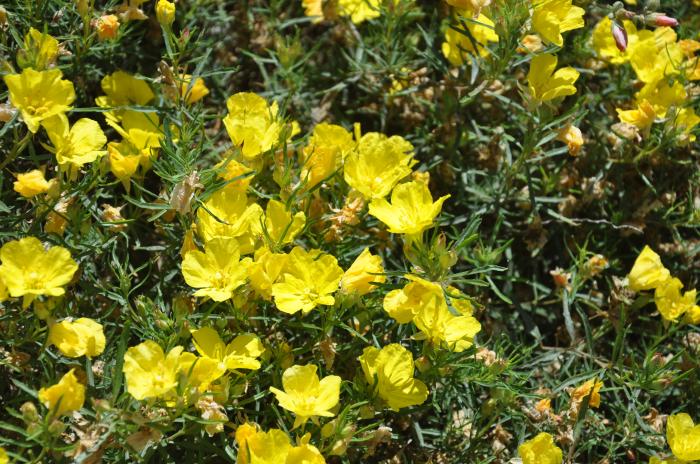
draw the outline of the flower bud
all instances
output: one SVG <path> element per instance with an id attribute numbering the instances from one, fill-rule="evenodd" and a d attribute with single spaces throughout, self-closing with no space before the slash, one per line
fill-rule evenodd
<path id="1" fill-rule="evenodd" d="M 611 31 L 617 47 L 620 52 L 625 52 L 627 48 L 628 44 L 628 37 L 627 32 L 623 25 L 616 21 L 612 21 L 611 26 Z"/>
<path id="2" fill-rule="evenodd" d="M 7 11 L 4 7 L 0 6 L 0 27 L 3 27 L 7 25 Z"/>
<path id="3" fill-rule="evenodd" d="M 664 14 L 659 13 L 655 13 L 650 15 L 646 16 L 645 21 L 647 25 L 654 26 L 662 27 L 666 26 L 671 27 L 675 27 L 679 25 L 679 23 L 677 19 L 668 16 Z"/>
<path id="4" fill-rule="evenodd" d="M 175 17 L 175 4 L 167 0 L 158 0 L 156 7 L 156 14 L 158 22 L 163 26 L 169 27 L 174 21 Z"/>

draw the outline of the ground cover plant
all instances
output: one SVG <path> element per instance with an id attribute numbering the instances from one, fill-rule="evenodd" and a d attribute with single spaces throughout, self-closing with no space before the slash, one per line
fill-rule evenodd
<path id="1" fill-rule="evenodd" d="M 695 289 L 700 278 L 700 154 L 696 140 L 700 118 L 700 0 L 606 2 L 590 0 L 182 0 L 9 0 L 0 6 L 0 458 L 0 463 L 83 462 L 226 463 L 688 463 L 700 460 L 699 308 Z"/>

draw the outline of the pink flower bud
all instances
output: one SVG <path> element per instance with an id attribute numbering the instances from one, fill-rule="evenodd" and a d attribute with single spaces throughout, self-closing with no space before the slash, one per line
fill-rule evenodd
<path id="1" fill-rule="evenodd" d="M 614 20 L 611 25 L 611 31 L 617 47 L 620 52 L 625 52 L 627 48 L 628 44 L 628 36 L 625 28 L 621 24 Z"/>
<path id="2" fill-rule="evenodd" d="M 657 13 L 651 15 L 651 23 L 656 26 L 663 27 L 663 26 L 674 27 L 678 26 L 679 24 L 678 20 L 674 18 L 668 16 L 664 14 Z"/>

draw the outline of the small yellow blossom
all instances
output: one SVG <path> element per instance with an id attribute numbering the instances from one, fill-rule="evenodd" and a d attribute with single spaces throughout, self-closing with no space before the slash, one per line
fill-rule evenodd
<path id="1" fill-rule="evenodd" d="M 42 122 L 52 143 L 57 162 L 63 168 L 73 167 L 78 168 L 105 155 L 107 151 L 103 149 L 107 141 L 106 136 L 96 121 L 86 118 L 82 118 L 76 121 L 74 125 L 70 128 L 67 118 L 56 116 Z"/>
<path id="2" fill-rule="evenodd" d="M 159 23 L 163 26 L 167 27 L 171 26 L 174 21 L 176 9 L 175 4 L 167 0 L 157 0 L 156 7 L 156 16 Z"/>
<path id="3" fill-rule="evenodd" d="M 599 392 L 604 383 L 598 379 L 589 379 L 571 392 L 571 398 L 573 403 L 580 403 L 587 397 L 589 397 L 588 406 L 592 408 L 599 408 L 601 399 Z"/>
<path id="4" fill-rule="evenodd" d="M 47 192 L 51 186 L 50 182 L 45 180 L 44 173 L 40 170 L 36 169 L 25 173 L 17 174 L 17 179 L 13 185 L 14 190 L 24 197 L 27 198 L 31 198 L 37 195 Z"/>
<path id="5" fill-rule="evenodd" d="M 279 245 L 292 243 L 295 238 L 301 233 L 306 223 L 306 217 L 304 211 L 299 211 L 293 215 L 288 210 L 284 203 L 276 200 L 270 200 L 266 206 L 265 217 L 265 229 L 268 237 L 275 243 Z"/>
<path id="6" fill-rule="evenodd" d="M 109 75 L 105 76 L 101 82 L 101 87 L 106 95 L 100 96 L 95 99 L 97 105 L 104 108 L 134 105 L 142 106 L 148 104 L 155 96 L 155 95 L 146 81 L 135 77 L 123 71 L 117 71 Z"/>
<path id="7" fill-rule="evenodd" d="M 533 29 L 544 39 L 548 42 L 560 47 L 563 46 L 563 38 L 562 33 L 584 27 L 584 22 L 583 17 L 585 13 L 585 9 L 572 5 L 572 0 L 532 0 L 533 5 L 532 24 Z"/>
<path id="8" fill-rule="evenodd" d="M 534 438 L 525 442 L 518 447 L 518 452 L 523 464 L 561 464 L 563 460 L 562 450 L 554 444 L 553 437 L 549 434 L 544 432 L 539 434 Z"/>
<path id="9" fill-rule="evenodd" d="M 559 134 L 557 139 L 567 144 L 568 149 L 571 156 L 577 156 L 580 150 L 584 143 L 583 136 L 581 130 L 577 127 L 573 125 L 567 125 Z"/>
<path id="10" fill-rule="evenodd" d="M 692 310 L 696 302 L 696 290 L 694 289 L 681 294 L 681 290 L 684 286 L 678 278 L 673 277 L 666 280 L 658 286 L 656 288 L 654 296 L 656 306 L 663 319 L 668 321 L 675 322 L 681 316 L 688 311 Z"/>
<path id="11" fill-rule="evenodd" d="M 26 68 L 19 74 L 9 74 L 3 77 L 9 90 L 10 100 L 13 106 L 19 110 L 22 117 L 29 130 L 33 133 L 37 132 L 42 121 L 57 115 L 62 115 L 71 109 L 71 105 L 75 99 L 74 85 L 69 81 L 62 79 L 62 72 L 56 68 L 44 71 L 37 71 L 31 68 Z"/>
<path id="12" fill-rule="evenodd" d="M 280 275 L 287 262 L 288 255 L 281 253 L 275 253 L 264 247 L 260 247 L 255 252 L 253 261 L 249 269 L 250 284 L 254 291 L 260 296 L 268 301 L 272 299 L 272 286 Z"/>
<path id="13" fill-rule="evenodd" d="M 72 258 L 69 251 L 59 246 L 50 247 L 48 251 L 36 237 L 26 237 L 5 243 L 0 250 L 0 277 L 7 287 L 9 294 L 13 297 L 24 296 L 26 307 L 37 295 L 58 296 L 65 294 L 64 287 L 70 282 L 78 268 L 77 264 Z"/>
<path id="14" fill-rule="evenodd" d="M 353 23 L 358 24 L 368 20 L 377 18 L 381 15 L 380 6 L 383 0 L 338 0 L 338 11 L 340 16 L 349 17 Z"/>
<path id="15" fill-rule="evenodd" d="M 236 238 L 239 242 L 241 254 L 247 254 L 254 251 L 254 231 L 258 231 L 260 222 L 264 214 L 262 208 L 256 203 L 250 202 L 244 191 L 237 188 L 224 188 L 215 192 L 204 204 L 205 208 L 198 208 L 197 213 L 197 219 L 198 231 L 203 240 L 207 242 L 215 238 Z"/>
<path id="16" fill-rule="evenodd" d="M 341 288 L 345 293 L 354 293 L 361 296 L 366 294 L 378 288 L 376 284 L 383 284 L 386 280 L 381 257 L 377 255 L 372 255 L 368 248 L 365 248 L 355 260 L 347 271 L 343 275 L 340 282 Z"/>
<path id="17" fill-rule="evenodd" d="M 117 16 L 111 14 L 109 15 L 104 15 L 97 19 L 95 25 L 97 33 L 98 38 L 100 41 L 111 40 L 117 38 L 118 31 L 120 24 Z"/>
<path id="18" fill-rule="evenodd" d="M 278 429 L 271 429 L 266 432 L 259 430 L 257 426 L 246 422 L 236 429 L 235 438 L 238 445 L 237 464 L 325 464 L 325 460 L 319 450 L 309 443 L 311 434 L 306 434 L 299 439 L 299 446 L 290 445 L 289 438 L 284 432 Z"/>
<path id="19" fill-rule="evenodd" d="M 103 326 L 94 320 L 89 318 L 81 318 L 74 320 L 66 320 L 53 324 L 50 328 L 48 341 L 59 349 L 62 354 L 68 357 L 75 358 L 83 356 L 92 357 L 99 356 L 104 350 L 106 341 L 103 330 Z"/>
<path id="20" fill-rule="evenodd" d="M 367 199 L 376 199 L 386 197 L 396 185 L 400 181 L 411 173 L 411 168 L 417 162 L 413 158 L 414 148 L 412 144 L 399 136 L 388 137 L 379 133 L 368 133 L 362 136 L 358 144 L 358 149 L 347 156 L 344 168 L 344 179 L 351 187 L 358 191 Z"/>
<path id="21" fill-rule="evenodd" d="M 306 314 L 319 305 L 332 305 L 336 302 L 333 294 L 337 289 L 343 273 L 335 257 L 316 250 L 306 251 L 299 247 L 295 247 L 289 254 L 279 282 L 272 285 L 272 293 L 275 304 L 280 311 L 291 314 L 301 311 Z"/>
<path id="22" fill-rule="evenodd" d="M 571 67 L 561 68 L 555 71 L 557 65 L 558 59 L 556 55 L 548 54 L 541 54 L 534 57 L 531 62 L 527 79 L 530 95 L 536 102 L 541 103 L 561 97 L 575 94 L 577 90 L 574 84 L 579 76 L 579 72 Z"/>
<path id="23" fill-rule="evenodd" d="M 245 284 L 248 270 L 251 263 L 251 258 L 240 259 L 239 245 L 237 240 L 233 238 L 216 238 L 207 242 L 205 246 L 205 252 L 194 250 L 187 253 L 182 261 L 182 273 L 188 285 L 198 289 L 194 296 L 207 296 L 216 301 L 225 301 L 232 298 L 236 289 Z"/>
<path id="24" fill-rule="evenodd" d="M 301 427 L 310 417 L 316 421 L 315 416 L 332 417 L 336 414 L 330 411 L 338 404 L 340 391 L 341 378 L 333 375 L 319 379 L 316 365 L 294 365 L 284 371 L 282 378 L 283 391 L 271 386 L 270 391 L 274 393 L 281 407 L 294 413 L 296 417 L 293 428 Z"/>
<path id="25" fill-rule="evenodd" d="M 375 387 L 378 396 L 384 400 L 390 408 L 396 411 L 402 408 L 421 404 L 427 399 L 428 389 L 422 381 L 414 378 L 414 361 L 411 353 L 399 344 L 391 344 L 379 349 L 372 347 L 367 347 L 363 350 L 363 354 L 358 358 L 367 382 Z"/>
<path id="26" fill-rule="evenodd" d="M 279 143 L 284 126 L 278 115 L 278 105 L 274 101 L 270 106 L 264 98 L 253 93 L 237 93 L 227 100 L 228 115 L 224 117 L 223 122 L 230 138 L 235 146 L 239 147 L 243 156 L 248 159 L 253 159 L 266 152 Z"/>
<path id="27" fill-rule="evenodd" d="M 126 389 L 135 399 L 140 400 L 151 398 L 164 397 L 177 386 L 180 357 L 183 349 L 180 345 L 170 350 L 166 356 L 161 347 L 155 342 L 149 340 L 127 350 L 124 356 L 123 370 L 126 380 Z"/>
<path id="28" fill-rule="evenodd" d="M 192 83 L 192 76 L 188 74 L 181 75 L 181 81 L 179 86 L 180 90 L 180 97 L 189 105 L 193 104 L 202 99 L 209 94 L 209 90 L 206 85 L 203 78 L 197 77 Z"/>
<path id="29" fill-rule="evenodd" d="M 618 108 L 616 109 L 619 119 L 623 122 L 634 126 L 641 130 L 645 130 L 651 127 L 657 117 L 653 106 L 645 99 L 643 99 L 637 103 L 637 108 L 630 110 L 622 110 Z"/>
<path id="30" fill-rule="evenodd" d="M 342 162 L 355 147 L 355 143 L 352 134 L 341 126 L 324 123 L 315 126 L 307 146 L 302 149 L 300 163 L 302 167 L 300 176 L 302 181 L 306 182 L 306 189 L 312 188 L 332 175 L 342 166 Z"/>
<path id="31" fill-rule="evenodd" d="M 17 56 L 18 65 L 22 68 L 33 68 L 34 70 L 41 71 L 47 69 L 54 64 L 57 58 L 59 50 L 59 43 L 55 38 L 32 27 L 24 38 L 24 46 Z"/>
<path id="32" fill-rule="evenodd" d="M 5 449 L 1 447 L 0 448 L 0 464 L 9 464 L 9 457 Z"/>
<path id="33" fill-rule="evenodd" d="M 312 17 L 314 23 L 320 22 L 324 19 L 323 6 L 323 0 L 302 0 L 302 7 L 304 8 L 304 12 L 305 16 Z"/>
<path id="34" fill-rule="evenodd" d="M 450 195 L 442 196 L 434 203 L 429 189 L 425 184 L 413 181 L 398 185 L 393 190 L 390 204 L 385 198 L 374 198 L 369 205 L 369 214 L 374 216 L 388 226 L 391 233 L 404 234 L 418 234 L 432 226 L 434 220 L 440 212 L 443 203 Z"/>
<path id="35" fill-rule="evenodd" d="M 685 413 L 668 416 L 666 434 L 668 443 L 673 453 L 679 460 L 688 461 L 693 461 L 700 460 L 700 425 L 695 425 L 691 417 Z"/>
<path id="36" fill-rule="evenodd" d="M 664 267 L 659 256 L 647 245 L 642 250 L 636 260 L 628 276 L 629 286 L 633 291 L 649 290 L 657 288 L 670 278 L 670 271 Z"/>
<path id="37" fill-rule="evenodd" d="M 480 14 L 476 17 L 472 19 L 465 11 L 460 11 L 459 14 L 465 17 L 462 21 L 469 32 L 465 31 L 461 24 L 449 27 L 445 30 L 445 40 L 442 44 L 441 50 L 443 54 L 453 66 L 460 66 L 469 62 L 468 55 L 488 56 L 489 52 L 486 46 L 490 43 L 495 43 L 499 41 L 499 37 L 495 31 L 495 23 L 484 14 Z"/>
<path id="38" fill-rule="evenodd" d="M 619 50 L 616 44 L 612 32 L 612 20 L 606 16 L 594 27 L 592 38 L 592 46 L 599 58 L 606 60 L 614 64 L 621 64 L 629 61 L 630 57 L 630 48 L 633 49 L 638 39 L 638 35 L 636 27 L 632 21 L 626 20 L 622 21 L 622 25 L 627 33 L 628 43 L 627 49 L 624 52 Z"/>
<path id="39" fill-rule="evenodd" d="M 260 368 L 260 363 L 258 359 L 264 352 L 264 348 L 259 338 L 252 334 L 243 334 L 236 337 L 226 345 L 215 330 L 209 327 L 205 327 L 192 331 L 193 343 L 196 349 L 201 356 L 215 360 L 223 366 L 226 370 L 245 369 L 256 370 Z"/>
<path id="40" fill-rule="evenodd" d="M 84 403 L 85 397 L 85 386 L 79 382 L 74 373 L 73 368 L 60 379 L 58 383 L 46 388 L 41 388 L 38 393 L 38 398 L 55 416 L 60 416 L 69 412 L 81 409 Z"/>

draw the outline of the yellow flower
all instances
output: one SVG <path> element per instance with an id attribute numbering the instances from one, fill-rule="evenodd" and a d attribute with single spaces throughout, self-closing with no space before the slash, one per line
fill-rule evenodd
<path id="1" fill-rule="evenodd" d="M 249 277 L 251 286 L 256 293 L 263 298 L 268 301 L 272 299 L 272 286 L 279 276 L 286 264 L 288 258 L 287 254 L 271 252 L 268 248 L 260 247 L 255 252 L 254 259 L 249 269 Z"/>
<path id="2" fill-rule="evenodd" d="M 167 0 L 158 0 L 156 4 L 156 14 L 158 22 L 163 26 L 167 27 L 171 26 L 174 21 L 176 9 L 175 4 Z"/>
<path id="3" fill-rule="evenodd" d="M 9 462 L 9 458 L 5 449 L 1 447 L 0 448 L 0 464 L 8 464 Z"/>
<path id="4" fill-rule="evenodd" d="M 563 38 L 562 33 L 584 27 L 584 22 L 583 17 L 585 13 L 585 9 L 572 5 L 572 0 L 533 0 L 533 4 L 534 8 L 532 18 L 532 24 L 533 28 L 542 38 L 551 43 L 560 47 L 563 46 Z"/>
<path id="5" fill-rule="evenodd" d="M 201 356 L 216 360 L 226 369 L 230 370 L 241 369 L 245 369 L 256 370 L 260 368 L 260 363 L 257 358 L 263 354 L 264 348 L 258 337 L 252 334 L 243 334 L 236 337 L 226 346 L 216 331 L 208 326 L 197 330 L 192 331 L 193 343 L 196 349 Z"/>
<path id="6" fill-rule="evenodd" d="M 324 123 L 315 126 L 312 134 L 306 147 L 304 147 L 300 161 L 302 168 L 300 176 L 302 181 L 306 182 L 305 188 L 309 189 L 328 178 L 341 167 L 342 162 L 355 147 L 352 134 L 341 126 Z"/>
<path id="7" fill-rule="evenodd" d="M 421 307 L 432 306 L 438 306 L 444 304 L 444 298 L 443 291 L 440 285 L 411 275 L 404 276 L 411 281 L 403 288 L 390 291 L 385 296 L 383 303 L 384 310 L 393 318 L 401 324 L 411 322 Z"/>
<path id="8" fill-rule="evenodd" d="M 696 136 L 690 133 L 694 127 L 700 124 L 700 118 L 691 107 L 681 109 L 677 114 L 676 118 L 672 121 L 673 125 L 676 129 L 681 130 L 681 134 L 684 134 L 688 136 L 688 141 L 693 142 L 696 140 Z"/>
<path id="9" fill-rule="evenodd" d="M 37 71 L 42 71 L 54 64 L 58 55 L 59 47 L 59 43 L 55 38 L 32 27 L 24 38 L 24 46 L 17 56 L 18 65 L 22 68 L 32 68 Z"/>
<path id="10" fill-rule="evenodd" d="M 12 297 L 24 296 L 26 307 L 37 295 L 58 296 L 65 294 L 64 286 L 70 282 L 78 268 L 77 263 L 72 259 L 69 251 L 59 246 L 50 247 L 47 251 L 38 239 L 33 237 L 27 237 L 5 243 L 0 250 L 0 276 Z"/>
<path id="11" fill-rule="evenodd" d="M 688 311 L 692 310 L 696 302 L 696 289 L 685 292 L 681 295 L 680 291 L 684 286 L 678 278 L 674 277 L 666 280 L 658 286 L 656 288 L 654 297 L 657 308 L 659 312 L 665 320 L 674 322 L 681 316 Z"/>
<path id="12" fill-rule="evenodd" d="M 273 242 L 279 245 L 290 244 L 301 233 L 306 223 L 306 216 L 301 210 L 293 215 L 287 209 L 284 203 L 276 200 L 270 200 L 266 206 L 265 219 L 265 223 L 266 233 Z"/>
<path id="13" fill-rule="evenodd" d="M 558 59 L 556 55 L 546 54 L 541 54 L 534 57 L 531 62 L 527 79 L 530 94 L 535 101 L 540 103 L 561 97 L 575 94 L 577 90 L 574 84 L 579 76 L 579 72 L 571 67 L 562 68 L 555 71 L 557 65 Z"/>
<path id="14" fill-rule="evenodd" d="M 236 188 L 224 188 L 215 192 L 204 204 L 205 208 L 198 208 L 197 215 L 198 232 L 205 242 L 219 237 L 228 238 L 236 238 L 239 242 L 241 254 L 246 254 L 254 252 L 254 236 L 253 231 L 257 231 L 263 215 L 262 207 L 255 203 L 250 203 L 245 193 Z"/>
<path id="15" fill-rule="evenodd" d="M 369 205 L 369 214 L 374 216 L 389 227 L 389 232 L 400 234 L 418 234 L 432 226 L 434 220 L 440 212 L 443 203 L 450 195 L 443 196 L 433 203 L 431 194 L 428 188 L 424 183 L 413 181 L 398 185 L 394 189 L 391 196 L 391 205 L 385 198 L 374 198 Z"/>
<path id="16" fill-rule="evenodd" d="M 483 14 L 479 14 L 475 19 L 468 18 L 468 12 L 464 11 L 458 11 L 460 15 L 466 17 L 463 20 L 469 32 L 467 33 L 460 24 L 453 27 L 448 27 L 445 32 L 445 40 L 442 44 L 442 53 L 453 66 L 460 66 L 469 62 L 468 54 L 477 55 L 484 57 L 488 56 L 489 52 L 487 48 L 487 44 L 498 42 L 499 38 L 495 30 L 495 25 L 493 21 Z"/>
<path id="17" fill-rule="evenodd" d="M 332 305 L 336 302 L 333 294 L 337 289 L 343 273 L 335 257 L 316 250 L 306 251 L 299 247 L 295 247 L 288 255 L 288 260 L 285 267 L 282 271 L 281 281 L 272 285 L 272 293 L 275 304 L 280 311 L 291 314 L 301 311 L 306 314 L 319 305 Z"/>
<path id="18" fill-rule="evenodd" d="M 127 350 L 124 356 L 123 370 L 126 380 L 127 391 L 137 400 L 142 400 L 148 398 L 164 397 L 177 386 L 180 356 L 183 350 L 182 346 L 177 346 L 169 351 L 167 357 L 160 346 L 154 342 L 149 340 Z"/>
<path id="19" fill-rule="evenodd" d="M 188 74 L 181 75 L 181 81 L 179 86 L 180 90 L 180 97 L 189 105 L 190 105 L 200 100 L 210 93 L 202 77 L 197 77 L 192 83 L 192 76 Z"/>
<path id="20" fill-rule="evenodd" d="M 115 39 L 117 35 L 120 24 L 117 16 L 111 14 L 109 15 L 104 15 L 99 18 L 96 23 L 97 36 L 100 41 Z"/>
<path id="21" fill-rule="evenodd" d="M 656 118 L 656 114 L 652 105 L 646 99 L 642 99 L 637 105 L 637 109 L 627 110 L 622 110 L 618 108 L 616 109 L 619 119 L 623 122 L 634 126 L 641 130 L 645 130 L 652 126 Z"/>
<path id="22" fill-rule="evenodd" d="M 685 413 L 678 414 L 669 416 L 667 422 L 667 440 L 674 455 L 679 459 L 685 461 L 691 461 L 700 460 L 700 425 L 695 425 L 691 417 Z"/>
<path id="23" fill-rule="evenodd" d="M 414 146 L 400 136 L 389 137 L 379 133 L 368 133 L 362 136 L 358 144 L 358 150 L 347 155 L 344 168 L 344 180 L 352 187 L 359 192 L 367 199 L 376 199 L 386 197 L 401 179 L 409 175 L 412 167 L 416 162 L 413 158 Z"/>
<path id="24" fill-rule="evenodd" d="M 601 399 L 599 392 L 604 383 L 598 379 L 589 379 L 571 392 L 571 398 L 574 403 L 581 403 L 586 397 L 590 396 L 588 402 L 589 407 L 594 408 L 599 408 Z"/>
<path id="25" fill-rule="evenodd" d="M 379 17 L 381 13 L 380 8 L 381 0 L 338 0 L 338 11 L 340 16 L 349 17 L 354 24 L 359 24 L 365 21 Z"/>
<path id="26" fill-rule="evenodd" d="M 109 155 L 109 162 L 110 170 L 114 175 L 123 185 L 128 193 L 130 190 L 130 180 L 136 173 L 139 167 L 141 160 L 141 152 L 135 148 L 127 141 L 121 142 L 110 142 L 107 146 L 107 151 Z"/>
<path id="27" fill-rule="evenodd" d="M 421 404 L 427 399 L 428 393 L 427 388 L 423 382 L 414 378 L 414 361 L 411 353 L 399 344 L 390 344 L 380 350 L 374 347 L 366 347 L 359 359 L 363 372 L 368 383 L 374 386 L 379 397 L 385 401 L 391 409 L 397 411 L 402 408 Z"/>
<path id="28" fill-rule="evenodd" d="M 86 118 L 80 118 L 71 128 L 66 117 L 56 116 L 42 122 L 52 144 L 58 164 L 63 168 L 70 166 L 77 168 L 94 161 L 108 153 L 103 149 L 107 140 L 99 124 L 94 120 Z"/>
<path id="29" fill-rule="evenodd" d="M 302 4 L 304 11 L 305 16 L 312 17 L 314 23 L 318 23 L 324 19 L 323 9 L 322 6 L 323 0 L 302 0 Z"/>
<path id="30" fill-rule="evenodd" d="M 649 290 L 657 288 L 670 278 L 670 272 L 663 265 L 659 256 L 647 245 L 642 250 L 636 260 L 628 276 L 629 286 L 633 291 Z"/>
<path id="31" fill-rule="evenodd" d="M 123 184 L 126 190 L 129 191 L 131 177 L 135 175 L 140 166 L 143 173 L 151 168 L 153 160 L 157 157 L 160 141 L 163 135 L 160 129 L 159 117 L 153 113 L 144 113 L 133 111 L 121 111 L 120 116 L 123 125 L 118 125 L 114 115 L 107 117 L 107 123 L 115 129 L 125 139 L 119 143 L 111 142 L 107 148 L 111 171 Z"/>
<path id="32" fill-rule="evenodd" d="M 671 27 L 658 27 L 654 31 L 644 30 L 638 32 L 636 41 L 630 44 L 628 51 L 632 67 L 640 80 L 646 83 L 655 83 L 670 75 L 677 74 L 684 56 L 682 48 L 677 42 L 677 36 Z"/>
<path id="33" fill-rule="evenodd" d="M 293 428 L 301 426 L 310 418 L 316 420 L 316 416 L 332 417 L 336 414 L 330 411 L 338 404 L 339 400 L 341 377 L 332 375 L 319 380 L 317 373 L 317 366 L 308 364 L 303 366 L 295 365 L 285 370 L 282 377 L 283 391 L 271 386 L 270 391 L 274 393 L 281 407 L 294 413 L 296 417 Z"/>
<path id="34" fill-rule="evenodd" d="M 571 156 L 577 156 L 580 150 L 584 143 L 583 136 L 581 130 L 577 127 L 573 125 L 568 125 L 562 130 L 560 132 L 557 138 L 557 140 L 561 141 L 567 144 L 568 149 Z"/>
<path id="35" fill-rule="evenodd" d="M 687 95 L 684 87 L 680 82 L 676 81 L 671 85 L 664 79 L 659 81 L 646 84 L 636 95 L 637 101 L 648 101 L 657 115 L 662 118 L 666 116 L 668 109 L 672 107 L 678 107 L 684 104 L 687 100 Z"/>
<path id="36" fill-rule="evenodd" d="M 418 340 L 427 340 L 435 346 L 445 345 L 450 351 L 461 352 L 472 346 L 474 337 L 481 329 L 480 323 L 471 315 L 454 316 L 449 310 L 443 295 L 442 299 L 433 299 L 427 304 L 418 308 L 413 319 L 414 324 L 422 333 L 413 337 Z"/>
<path id="37" fill-rule="evenodd" d="M 37 71 L 31 68 L 26 68 L 19 74 L 9 74 L 3 77 L 9 91 L 10 101 L 20 112 L 24 121 L 31 132 L 36 133 L 41 122 L 53 116 L 60 115 L 71 109 L 71 104 L 76 99 L 73 84 L 69 81 L 62 79 L 62 73 L 58 68 L 44 71 Z"/>
<path id="38" fill-rule="evenodd" d="M 307 433 L 301 437 L 299 446 L 295 446 L 290 449 L 286 459 L 285 464 L 325 464 L 326 462 L 323 456 L 317 448 L 309 443 L 311 437 L 310 433 Z"/>
<path id="39" fill-rule="evenodd" d="M 228 115 L 223 118 L 223 122 L 234 145 L 238 147 L 245 158 L 252 159 L 268 151 L 279 142 L 282 131 L 284 127 L 278 115 L 278 105 L 274 101 L 270 106 L 264 98 L 253 93 L 236 93 L 227 100 Z"/>
<path id="40" fill-rule="evenodd" d="M 291 447 L 288 436 L 282 431 L 278 429 L 271 429 L 267 432 L 260 431 L 253 425 L 246 423 L 240 426 L 236 429 L 235 438 L 238 445 L 237 464 L 286 464 L 286 460 Z"/>
<path id="41" fill-rule="evenodd" d="M 68 357 L 75 358 L 83 356 L 92 357 L 98 356 L 103 352 L 106 342 L 102 325 L 90 318 L 80 318 L 74 321 L 70 320 L 64 320 L 50 326 L 48 341 L 57 347 L 62 354 Z"/>
<path id="42" fill-rule="evenodd" d="M 226 185 L 226 189 L 236 189 L 245 192 L 248 188 L 255 174 L 254 170 L 242 163 L 233 159 L 227 159 L 214 166 L 223 170 L 217 175 L 221 178 L 230 182 Z"/>
<path id="43" fill-rule="evenodd" d="M 553 437 L 549 434 L 544 432 L 539 434 L 534 438 L 525 442 L 518 447 L 518 452 L 523 464 L 561 464 L 563 460 L 562 450 L 554 444 Z"/>
<path id="44" fill-rule="evenodd" d="M 155 95 L 146 81 L 135 77 L 123 71 L 117 71 L 109 75 L 105 76 L 101 82 L 101 87 L 106 95 L 97 97 L 95 101 L 97 105 L 104 108 L 134 105 L 140 106 L 147 105 L 155 96 Z"/>
<path id="45" fill-rule="evenodd" d="M 217 360 L 205 356 L 199 357 L 192 353 L 186 352 L 180 354 L 178 361 L 178 366 L 177 371 L 185 376 L 186 394 L 186 398 L 189 402 L 192 393 L 202 393 L 209 389 L 212 384 L 226 373 L 226 367 Z M 196 389 L 197 392 L 187 391 L 191 389 Z M 168 398 L 173 395 L 167 395 Z"/>
<path id="46" fill-rule="evenodd" d="M 592 46 L 599 58 L 609 61 L 614 64 L 622 64 L 630 60 L 630 49 L 634 47 L 638 39 L 638 35 L 636 27 L 632 21 L 627 20 L 623 20 L 622 24 L 627 33 L 628 43 L 627 49 L 622 53 L 618 48 L 611 32 L 612 28 L 612 20 L 606 16 L 594 27 L 592 38 Z"/>
<path id="47" fill-rule="evenodd" d="M 37 195 L 47 192 L 51 186 L 50 182 L 46 181 L 44 174 L 41 170 L 36 169 L 25 173 L 21 173 L 17 175 L 17 179 L 13 185 L 14 190 L 24 197 L 27 198 L 31 198 Z"/>
<path id="48" fill-rule="evenodd" d="M 355 293 L 361 296 L 371 292 L 377 288 L 376 284 L 383 284 L 386 280 L 381 257 L 377 255 L 372 255 L 368 248 L 365 248 L 355 260 L 347 271 L 343 275 L 340 282 L 341 289 L 346 293 Z"/>
<path id="49" fill-rule="evenodd" d="M 58 383 L 46 388 L 41 388 L 38 393 L 38 399 L 55 415 L 59 416 L 69 412 L 81 409 L 84 403 L 85 397 L 85 386 L 79 382 L 74 373 L 74 369 L 72 369 L 62 377 Z"/>
<path id="50" fill-rule="evenodd" d="M 235 238 L 216 238 L 207 242 L 205 246 L 205 253 L 197 250 L 188 252 L 182 262 L 182 272 L 187 284 L 198 289 L 193 295 L 198 296 L 207 296 L 218 302 L 225 301 L 232 298 L 236 289 L 245 284 L 248 270 L 251 263 L 250 257 L 240 260 L 239 244 Z"/>
<path id="51" fill-rule="evenodd" d="M 464 9 L 477 12 L 482 9 L 486 8 L 491 4 L 491 0 L 446 0 L 446 3 L 460 9 Z"/>

